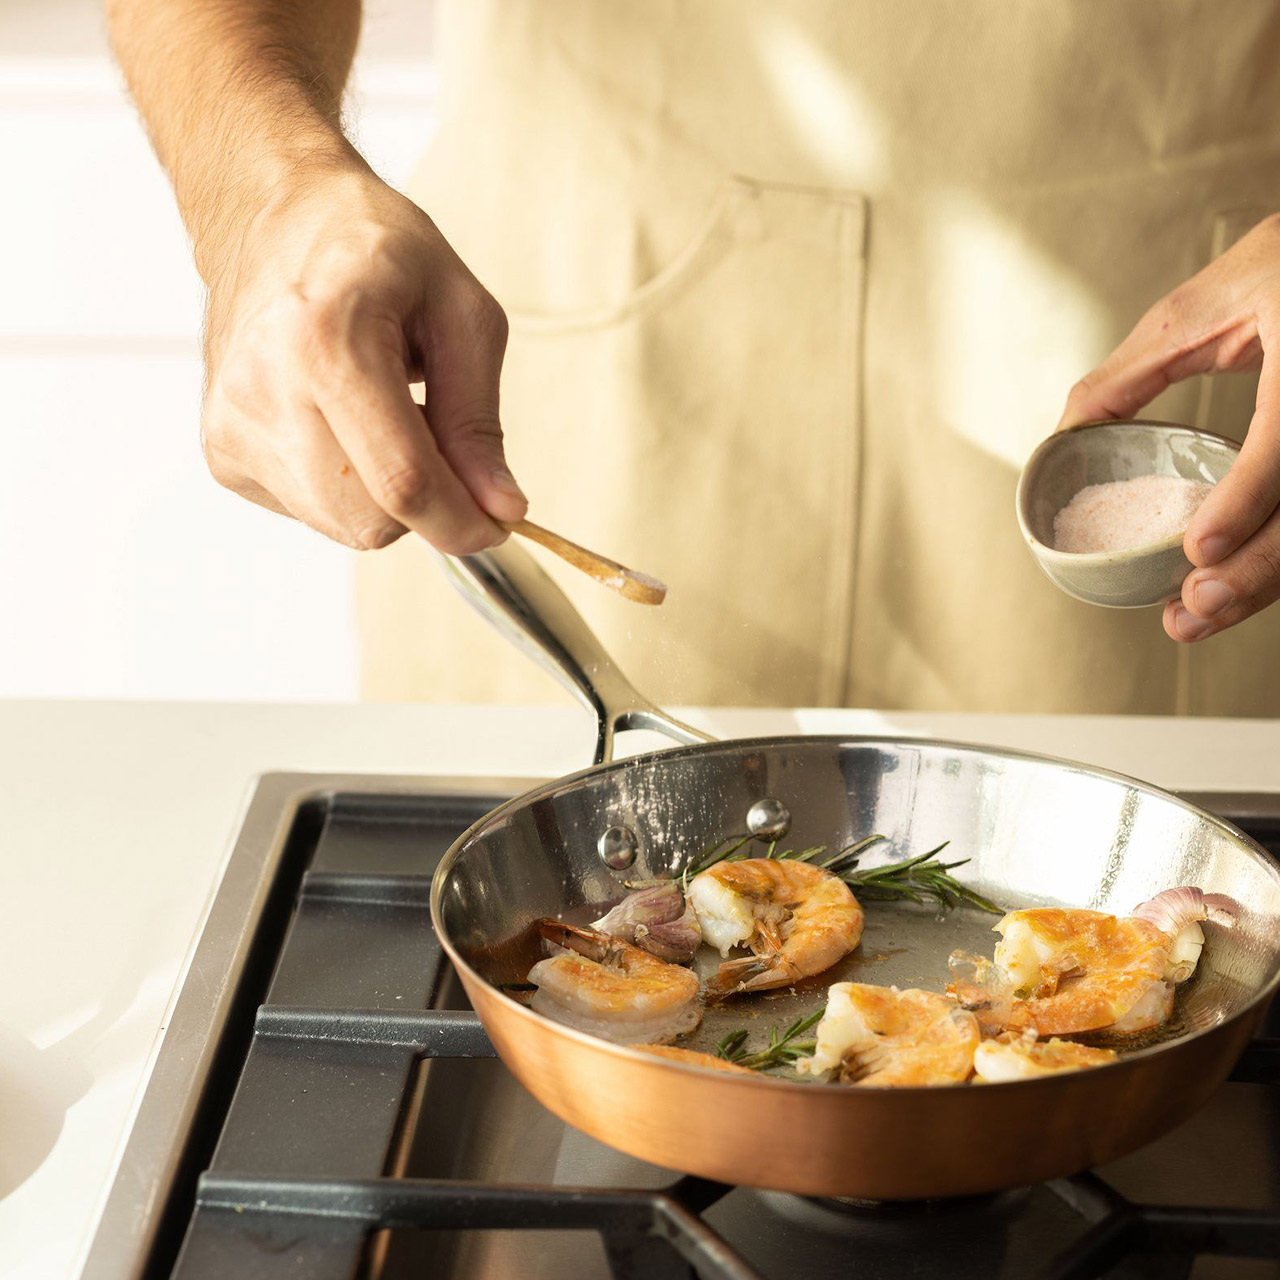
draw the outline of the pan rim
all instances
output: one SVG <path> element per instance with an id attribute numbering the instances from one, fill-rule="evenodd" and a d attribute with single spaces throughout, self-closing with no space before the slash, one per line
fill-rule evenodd
<path id="1" fill-rule="evenodd" d="M 1131 775 L 1067 758 L 1015 748 L 996 747 L 976 742 L 919 735 L 853 734 L 787 734 L 724 739 L 658 749 L 594 765 L 542 783 L 504 802 L 471 825 L 448 847 L 433 875 L 429 905 L 433 929 L 456 972 L 484 986 L 492 997 L 504 1002 L 518 1017 L 531 1019 L 582 1045 L 609 1052 L 633 1064 L 658 1066 L 679 1072 L 693 1071 L 742 1088 L 785 1088 L 811 1095 L 815 1090 L 851 1098 L 892 1095 L 907 1098 L 929 1095 L 958 1086 L 853 1086 L 822 1082 L 801 1082 L 759 1073 L 752 1079 L 692 1063 L 678 1062 L 598 1037 L 543 1016 L 494 986 L 461 956 L 444 926 L 441 910 L 442 889 L 452 869 L 476 835 L 520 809 L 590 779 L 602 778 L 636 765 L 759 748 L 794 745 L 928 747 L 1061 767 L 1076 773 L 1124 784 L 1190 812 L 1235 841 L 1280 889 L 1280 867 L 1255 840 L 1229 822 L 1174 793 Z M 1032 1089 L 1096 1077 L 1097 1071 L 1115 1072 L 1221 1033 L 1254 1014 L 1280 990 L 1280 954 L 1276 955 L 1270 979 L 1232 1016 L 1178 1037 L 1128 1053 L 1100 1067 L 982 1085 L 981 1089 Z"/>

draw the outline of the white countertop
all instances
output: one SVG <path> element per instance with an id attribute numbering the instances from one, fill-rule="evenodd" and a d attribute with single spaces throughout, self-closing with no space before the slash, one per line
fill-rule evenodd
<path id="1" fill-rule="evenodd" d="M 0 701 L 0 790 L 4 819 L 4 892 L 0 900 L 0 1086 L 4 1139 L 0 1144 L 0 1272 L 9 1280 L 62 1280 L 76 1275 L 150 1062 L 174 987 L 211 895 L 255 774 L 273 770 L 535 777 L 568 773 L 587 764 L 595 732 L 586 714 L 572 707 L 540 709 L 371 705 L 320 706 Z M 1140 718 L 971 716 L 824 711 L 718 711 L 686 717 L 722 737 L 799 732 L 892 732 L 933 735 L 1041 751 L 1127 772 L 1172 789 L 1280 791 L 1280 723 Z"/>

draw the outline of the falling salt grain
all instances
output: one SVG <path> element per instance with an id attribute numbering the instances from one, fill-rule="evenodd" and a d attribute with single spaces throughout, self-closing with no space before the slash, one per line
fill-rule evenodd
<path id="1" fill-rule="evenodd" d="M 1173 476 L 1148 475 L 1127 480 L 1091 485 L 1079 491 L 1054 517 L 1054 550 L 1076 553 L 1106 552 L 1128 550 L 1152 544 L 1183 532 L 1198 508 L 1211 491 L 1212 485 Z"/>

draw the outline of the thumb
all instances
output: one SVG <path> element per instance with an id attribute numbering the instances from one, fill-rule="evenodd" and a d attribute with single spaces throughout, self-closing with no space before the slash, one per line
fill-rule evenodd
<path id="1" fill-rule="evenodd" d="M 529 506 L 506 461 L 499 412 L 499 382 L 507 335 L 507 320 L 501 306 L 478 285 L 474 294 L 461 304 L 457 302 L 433 318 L 433 336 L 424 359 L 425 403 L 422 411 L 442 455 L 482 509 L 497 520 L 514 521 L 523 518 Z"/>

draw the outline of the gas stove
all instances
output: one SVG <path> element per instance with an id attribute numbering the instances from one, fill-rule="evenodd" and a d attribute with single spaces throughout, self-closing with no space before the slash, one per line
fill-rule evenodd
<path id="1" fill-rule="evenodd" d="M 1190 1277 L 1194 1280 L 1280 1280 L 1280 1003 L 1222 1091 L 1201 1112 L 1166 1138 L 1104 1168 L 1048 1184 L 963 1200 L 898 1204 L 814 1200 L 683 1176 L 627 1157 L 571 1129 L 532 1099 L 498 1061 L 432 933 L 428 904 L 432 871 L 457 834 L 528 782 L 274 774 L 260 780 L 194 953 L 83 1273 L 83 1280 L 419 1278 L 625 1280 L 770 1280 L 835 1277 L 857 1280 L 1064 1280 Z M 1218 794 L 1188 797 L 1234 822 L 1280 857 L 1280 797 Z"/>

